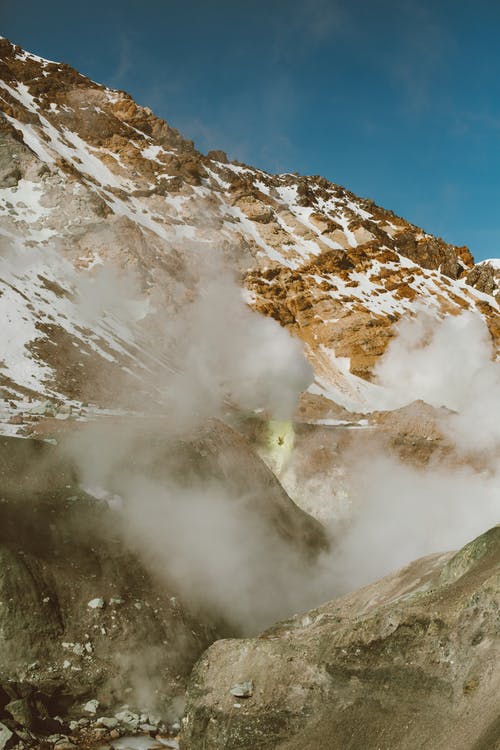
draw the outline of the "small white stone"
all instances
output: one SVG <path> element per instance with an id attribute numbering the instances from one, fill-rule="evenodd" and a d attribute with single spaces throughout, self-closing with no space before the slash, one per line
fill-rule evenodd
<path id="1" fill-rule="evenodd" d="M 128 710 L 124 710 L 115 714 L 115 718 L 121 723 L 131 727 L 137 727 L 139 723 L 139 716 L 135 714 Z"/>
<path id="2" fill-rule="evenodd" d="M 102 598 L 95 598 L 91 600 L 90 600 L 87 605 L 89 609 L 102 609 L 104 606 L 104 599 Z"/>
<path id="3" fill-rule="evenodd" d="M 99 701 L 95 699 L 91 699 L 93 700 L 88 701 L 83 707 L 84 710 L 89 713 L 94 714 L 96 713 L 97 709 L 99 706 Z"/>
<path id="4" fill-rule="evenodd" d="M 12 737 L 13 733 L 9 728 L 2 723 L 0 723 L 0 747 L 4 747 L 9 741 Z"/>
<path id="5" fill-rule="evenodd" d="M 108 729 L 114 729 L 118 724 L 118 719 L 114 717 L 100 717 L 96 723 L 97 726 L 104 727 Z"/>
<path id="6" fill-rule="evenodd" d="M 252 679 L 244 682 L 238 683 L 231 687 L 230 692 L 232 695 L 238 698 L 248 698 L 252 696 L 254 688 Z"/>

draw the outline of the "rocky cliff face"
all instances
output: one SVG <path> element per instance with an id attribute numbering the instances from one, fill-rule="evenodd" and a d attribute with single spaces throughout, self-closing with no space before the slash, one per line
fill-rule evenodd
<path id="1" fill-rule="evenodd" d="M 481 291 L 494 296 L 498 300 L 500 292 L 500 264 L 498 259 L 491 259 L 480 262 L 476 265 L 469 272 L 467 276 L 467 280 L 470 285 Z"/>
<path id="2" fill-rule="evenodd" d="M 391 337 L 393 323 L 422 306 L 435 315 L 452 315 L 472 309 L 484 317 L 496 342 L 500 332 L 494 275 L 486 265 L 475 267 L 469 249 L 452 246 L 389 212 L 318 176 L 274 175 L 228 160 L 223 151 L 201 155 L 189 141 L 125 93 L 96 84 L 64 64 L 45 61 L 0 38 L 0 230 L 3 243 L 0 308 L 9 333 L 3 353 L 2 384 L 4 420 L 24 420 L 26 398 L 70 402 L 77 411 L 85 402 L 99 408 L 124 406 L 123 392 L 138 391 L 135 407 L 156 395 L 144 385 L 148 368 L 157 365 L 144 310 L 124 323 L 107 310 L 91 322 L 78 302 L 75 287 L 115 264 L 134 273 L 148 310 L 171 311 L 188 300 L 199 276 L 199 254 L 215 274 L 220 262 L 239 275 L 251 307 L 275 319 L 303 341 L 317 378 L 312 392 L 366 409 L 363 384 Z"/>

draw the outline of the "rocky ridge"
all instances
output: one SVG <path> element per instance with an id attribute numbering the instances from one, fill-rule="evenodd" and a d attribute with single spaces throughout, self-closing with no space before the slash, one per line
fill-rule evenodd
<path id="1" fill-rule="evenodd" d="M 500 530 L 497 526 L 456 553 L 424 558 L 366 588 L 276 626 L 252 640 L 222 640 L 207 650 L 191 674 L 181 746 L 190 750 L 206 747 L 245 750 L 258 746 L 263 750 L 327 750 L 430 747 L 434 750 L 461 749 L 494 750 L 500 746 L 498 705 L 499 675 L 496 666 L 500 645 L 497 593 L 499 582 Z"/>
<path id="2" fill-rule="evenodd" d="M 188 140 L 125 93 L 101 86 L 64 64 L 45 61 L 0 38 L 0 230 L 5 249 L 2 258 L 0 306 L 9 331 L 2 372 L 4 419 L 24 420 L 27 399 L 70 404 L 77 413 L 86 402 L 95 410 L 124 406 L 120 393 L 141 390 L 137 403 L 155 397 L 154 389 L 143 386 L 150 372 L 170 365 L 157 359 L 148 334 L 148 311 L 161 308 L 165 313 L 188 301 L 198 276 L 193 247 L 217 275 L 220 259 L 240 276 L 250 306 L 274 318 L 302 340 L 317 377 L 311 391 L 356 410 L 370 411 L 370 395 L 364 384 L 391 337 L 394 322 L 422 307 L 439 316 L 473 309 L 484 317 L 496 343 L 500 328 L 495 275 L 485 263 L 475 266 L 469 250 L 452 246 L 372 203 L 318 176 L 274 175 L 227 159 L 223 151 L 201 155 Z M 124 322 L 104 305 L 99 320 L 87 320 L 74 289 L 112 265 L 133 271 L 139 281 L 141 298 L 148 304 Z"/>

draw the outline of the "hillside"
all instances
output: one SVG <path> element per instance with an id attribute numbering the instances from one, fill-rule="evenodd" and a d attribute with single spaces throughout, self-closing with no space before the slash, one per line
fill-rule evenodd
<path id="1" fill-rule="evenodd" d="M 500 384 L 500 260 L 475 262 L 468 247 L 456 247 L 319 175 L 273 174 L 229 159 L 223 151 L 199 152 L 191 141 L 129 96 L 96 83 L 67 65 L 42 59 L 0 37 L 0 648 L 0 750 L 153 747 L 214 750 L 409 748 L 499 750 L 498 667 Z"/>
<path id="2" fill-rule="evenodd" d="M 0 38 L 0 233 L 2 241 L 0 313 L 6 323 L 2 361 L 3 421 L 13 433 L 24 423 L 62 406 L 81 416 L 122 408 L 143 411 L 147 404 L 162 402 L 157 381 L 177 367 L 168 347 L 158 345 L 161 322 L 191 300 L 193 288 L 229 268 L 242 283 L 249 305 L 278 321 L 303 342 L 315 376 L 306 408 L 320 395 L 358 412 L 376 408 L 373 392 L 366 384 L 399 319 L 425 308 L 435 317 L 474 309 L 484 318 L 497 346 L 500 332 L 496 274 L 490 264 L 475 266 L 468 248 L 452 246 L 388 211 L 318 176 L 274 175 L 227 159 L 223 151 L 201 155 L 188 140 L 125 93 L 100 86 L 64 64 L 45 61 Z M 110 284 L 116 265 L 129 274 L 121 286 Z"/>

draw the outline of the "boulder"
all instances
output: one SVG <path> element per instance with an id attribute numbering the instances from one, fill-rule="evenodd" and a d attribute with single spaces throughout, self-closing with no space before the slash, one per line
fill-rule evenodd
<path id="1" fill-rule="evenodd" d="M 13 738 L 13 732 L 4 724 L 0 722 L 0 750 L 4 750 L 4 749 L 9 747 Z"/>
<path id="2" fill-rule="evenodd" d="M 484 261 L 477 264 L 471 269 L 467 275 L 467 283 L 485 294 L 489 294 L 498 297 L 500 273 L 498 268 L 492 262 Z"/>
<path id="3" fill-rule="evenodd" d="M 372 585 L 277 626 L 254 639 L 218 641 L 208 649 L 194 669 L 190 680 L 181 747 L 191 750 L 237 750 L 376 750 L 380 748 L 450 750 L 490 750 L 500 747 L 500 717 L 498 701 L 500 686 L 500 635 L 498 602 L 500 591 L 500 527 L 496 527 L 454 555 L 435 555 L 418 561 Z M 252 696 L 235 700 L 232 686 L 252 681 Z"/>
<path id="4" fill-rule="evenodd" d="M 228 159 L 227 155 L 225 151 L 216 149 L 217 150 L 211 150 L 207 153 L 206 158 L 212 161 L 216 161 L 224 164 L 228 164 Z"/>

